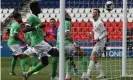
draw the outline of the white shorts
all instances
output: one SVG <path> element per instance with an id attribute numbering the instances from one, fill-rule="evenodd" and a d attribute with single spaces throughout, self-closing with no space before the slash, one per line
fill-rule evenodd
<path id="1" fill-rule="evenodd" d="M 12 50 L 13 53 L 11 54 L 16 56 L 22 54 L 23 54 L 22 50 L 19 44 L 15 44 L 17 45 L 12 45 L 8 47 Z"/>
<path id="2" fill-rule="evenodd" d="M 96 52 L 97 54 L 97 56 L 101 56 L 104 51 L 105 43 L 101 42 L 97 42 L 93 48 L 91 55 L 93 55 L 93 52 Z"/>
<path id="3" fill-rule="evenodd" d="M 74 56 L 76 51 L 74 44 L 70 44 L 66 46 L 65 47 L 65 55 L 68 56 Z"/>
<path id="4" fill-rule="evenodd" d="M 39 57 L 47 56 L 49 51 L 52 49 L 52 46 L 47 43 L 48 42 L 42 41 L 40 43 L 35 45 L 34 48 L 35 50 L 37 55 L 39 55 Z"/>
<path id="5" fill-rule="evenodd" d="M 32 53 L 36 53 L 35 49 L 33 48 L 35 47 L 28 47 L 24 52 L 24 54 L 27 54 L 28 56 Z"/>

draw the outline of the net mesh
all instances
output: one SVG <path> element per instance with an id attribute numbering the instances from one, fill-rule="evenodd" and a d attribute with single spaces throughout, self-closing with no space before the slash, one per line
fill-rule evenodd
<path id="1" fill-rule="evenodd" d="M 71 15 L 72 19 L 72 25 L 73 37 L 75 41 L 76 39 L 77 44 L 80 45 L 86 54 L 90 55 L 93 47 L 91 42 L 89 42 L 93 40 L 93 38 L 88 37 L 88 32 L 92 31 L 92 12 L 93 8 L 99 8 L 100 12 L 101 10 L 100 17 L 102 20 L 103 21 L 108 33 L 108 40 L 106 54 L 101 57 L 98 58 L 98 60 L 102 65 L 103 71 L 104 69 L 104 74 L 106 75 L 107 79 L 111 79 L 120 78 L 122 74 L 122 34 L 122 22 L 123 16 L 122 12 L 123 12 L 122 8 L 123 6 L 123 2 L 120 0 L 112 0 L 114 4 L 115 8 L 111 11 L 109 12 L 104 8 L 105 4 L 108 0 L 66 0 L 65 5 L 66 3 L 66 8 L 67 12 Z M 127 50 L 126 71 L 127 75 L 129 75 L 133 74 L 133 69 L 132 71 L 133 65 L 133 57 L 132 59 L 133 53 L 133 31 L 133 18 L 132 20 L 133 14 L 132 10 L 133 8 L 133 4 L 132 6 L 133 1 L 132 0 L 128 0 L 128 6 L 127 19 L 128 23 L 127 28 L 128 28 L 127 41 Z M 78 57 L 76 61 L 79 71 L 78 78 L 76 75 L 75 80 L 76 80 L 80 78 L 81 74 L 82 74 L 81 69 L 80 59 Z M 91 76 L 92 80 L 96 80 L 96 76 L 100 75 L 99 74 L 95 67 L 94 68 L 91 74 Z M 88 61 L 88 66 L 89 64 L 89 59 Z"/>

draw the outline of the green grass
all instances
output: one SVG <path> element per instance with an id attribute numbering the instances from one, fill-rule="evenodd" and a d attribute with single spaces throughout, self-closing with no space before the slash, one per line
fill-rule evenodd
<path id="1" fill-rule="evenodd" d="M 101 63 L 105 74 L 107 78 L 107 80 L 133 80 L 133 78 L 130 77 L 120 78 L 121 76 L 121 58 L 102 58 L 98 60 L 101 62 L 99 63 Z M 10 66 L 11 58 L 6 58 L 2 57 L 1 60 L 1 80 L 22 80 L 22 77 L 20 68 L 19 61 L 17 63 L 17 67 L 16 65 L 15 72 L 19 75 L 15 76 L 10 76 L 9 74 L 10 70 Z M 31 80 L 50 80 L 51 66 L 51 62 L 49 62 L 50 64 L 39 72 L 41 73 L 37 75 L 33 75 L 28 79 Z M 133 74 L 133 59 L 129 58 L 127 60 L 127 74 Z M 78 76 L 74 76 L 73 74 L 73 70 L 72 72 L 72 76 L 73 76 L 72 80 L 81 80 L 80 78 L 82 73 L 81 70 L 80 61 L 76 59 L 75 62 L 76 63 L 78 68 L 79 68 L 79 74 Z M 94 67 L 94 69 L 92 73 L 92 80 L 99 80 L 95 78 L 98 74 L 98 73 Z M 116 79 L 111 79 L 111 78 L 115 78 Z M 26 69 L 28 70 L 28 66 Z M 89 65 L 89 60 L 88 63 Z"/>

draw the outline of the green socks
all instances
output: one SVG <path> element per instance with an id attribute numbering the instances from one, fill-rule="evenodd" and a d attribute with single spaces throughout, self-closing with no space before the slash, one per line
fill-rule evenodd
<path id="1" fill-rule="evenodd" d="M 22 71 L 23 72 L 25 72 L 25 66 L 26 64 L 30 65 L 29 62 L 29 57 L 27 57 L 23 59 L 20 59 L 20 63 Z"/>
<path id="2" fill-rule="evenodd" d="M 38 71 L 42 69 L 44 66 L 42 63 L 38 63 L 32 70 L 28 72 L 28 76 L 32 75 L 33 73 Z"/>
<path id="3" fill-rule="evenodd" d="M 66 73 L 70 73 L 71 72 L 71 68 L 72 62 L 69 60 L 67 60 L 66 63 Z"/>
<path id="4" fill-rule="evenodd" d="M 14 58 L 13 56 L 11 63 L 11 72 L 14 72 L 15 66 L 16 66 L 17 58 Z"/>
<path id="5" fill-rule="evenodd" d="M 52 73 L 51 77 L 54 78 L 56 75 L 57 68 L 58 64 L 57 66 L 58 62 L 58 57 L 52 57 Z"/>
<path id="6" fill-rule="evenodd" d="M 81 62 L 82 68 L 82 72 L 86 72 L 87 70 L 87 56 L 82 56 L 81 59 L 82 59 Z"/>

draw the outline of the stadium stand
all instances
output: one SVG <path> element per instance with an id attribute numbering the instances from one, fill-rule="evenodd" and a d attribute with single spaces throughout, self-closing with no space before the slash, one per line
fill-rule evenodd
<path id="1" fill-rule="evenodd" d="M 92 15 L 91 13 L 93 8 L 98 8 L 100 7 L 101 14 L 100 17 L 104 22 L 106 28 L 108 32 L 108 37 L 109 41 L 122 41 L 122 19 L 123 17 L 122 10 L 121 6 L 122 7 L 121 0 L 115 0 L 115 3 L 119 2 L 120 1 L 121 3 L 116 5 L 115 5 L 115 9 L 109 13 L 108 11 L 104 9 L 104 4 L 107 0 L 72 0 L 66 0 L 66 10 L 70 15 L 72 18 L 72 29 L 73 33 L 72 33 L 74 40 L 82 40 L 86 41 L 88 40 L 92 40 L 92 38 L 90 38 L 87 36 L 88 34 L 87 32 L 92 30 L 92 22 L 91 24 L 92 19 Z M 42 13 L 38 15 L 40 16 L 39 17 L 43 23 L 47 25 L 47 28 L 43 31 L 48 32 L 46 31 L 50 28 L 49 23 L 50 18 L 56 18 L 54 19 L 59 20 L 59 0 L 41 0 L 40 3 L 42 9 Z M 2 0 L 2 8 L 1 13 L 2 13 L 1 17 L 3 20 L 12 13 L 16 5 L 17 6 L 23 1 L 21 0 Z M 127 11 L 129 12 L 127 16 L 128 18 L 128 29 L 131 30 L 129 29 L 133 28 L 133 8 L 131 8 Z M 26 15 L 23 19 L 24 22 L 26 22 L 26 18 L 31 14 L 30 12 L 26 14 Z M 50 39 L 48 37 L 48 40 L 55 40 L 56 39 L 52 39 L 54 38 L 50 36 Z M 128 4 L 128 7 L 133 7 L 133 5 L 132 4 Z M 102 4 L 98 6 L 93 4 L 98 4 L 96 3 Z M 129 0 L 128 3 L 131 3 L 132 1 L 133 0 Z M 119 35 L 118 37 L 114 37 L 113 35 Z M 58 24 L 59 24 L 58 20 L 57 23 Z M 5 37 L 4 39 L 6 39 Z"/>

